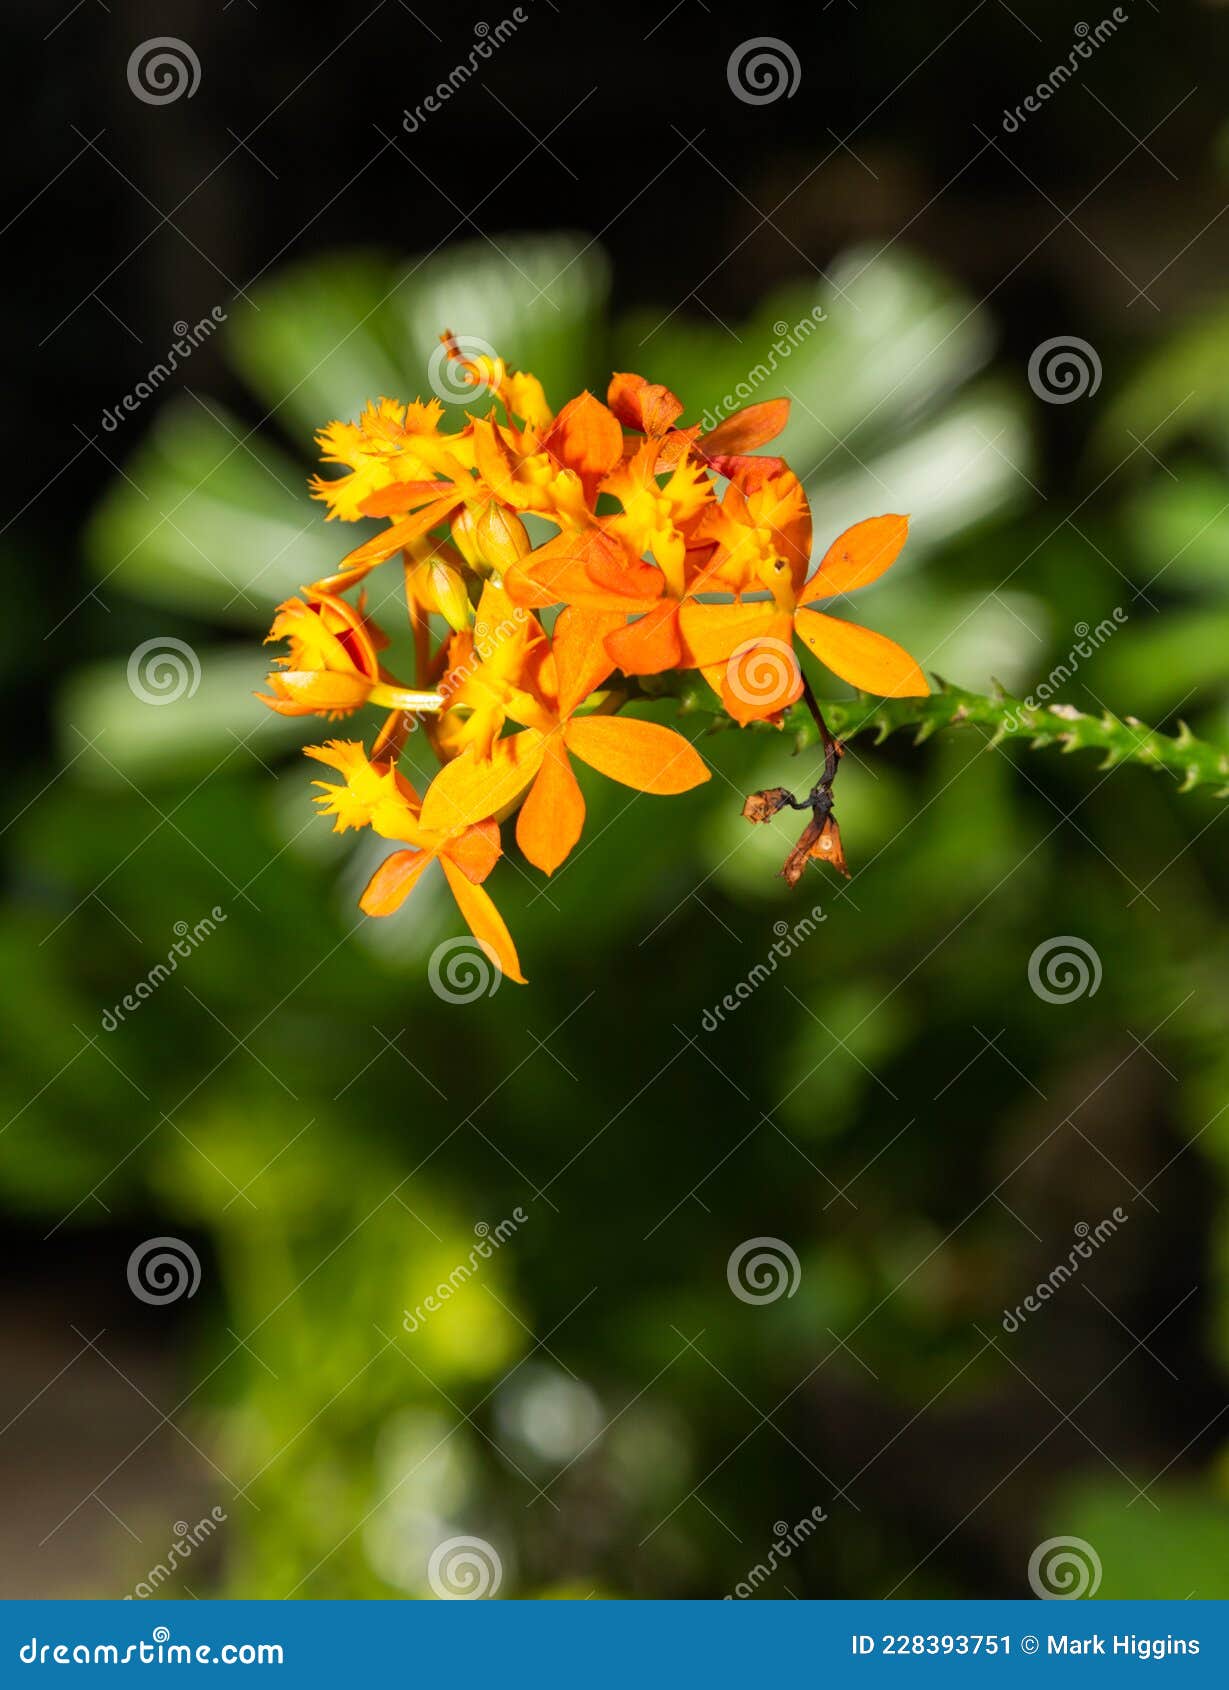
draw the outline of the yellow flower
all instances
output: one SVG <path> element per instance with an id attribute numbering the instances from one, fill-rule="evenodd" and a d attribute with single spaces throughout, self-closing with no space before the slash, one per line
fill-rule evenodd
<path id="1" fill-rule="evenodd" d="M 518 983 L 525 983 L 514 943 L 491 898 L 482 886 L 501 854 L 498 825 L 488 818 L 473 824 L 427 828 L 420 823 L 421 803 L 412 785 L 390 764 L 368 760 L 362 742 L 336 740 L 305 748 L 306 755 L 342 774 L 343 782 L 314 781 L 322 790 L 316 802 L 335 819 L 334 832 L 367 825 L 383 837 L 405 841 L 408 848 L 391 853 L 376 871 L 360 899 L 360 908 L 370 916 L 386 916 L 398 910 L 432 862 L 438 861 L 459 908 L 476 939 L 497 962 L 502 973 Z"/>

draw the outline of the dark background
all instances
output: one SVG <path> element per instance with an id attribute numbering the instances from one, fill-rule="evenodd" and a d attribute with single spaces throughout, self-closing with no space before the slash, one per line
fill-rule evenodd
<path id="1" fill-rule="evenodd" d="M 188 525 L 202 568 L 248 586 L 241 606 L 126 570 L 124 496 L 164 515 L 191 452 L 166 419 L 173 403 L 263 451 L 319 546 L 347 547 L 305 497 L 311 427 L 286 398 L 385 290 L 327 267 L 342 252 L 389 274 L 437 251 L 491 275 L 517 237 L 568 232 L 610 264 L 574 337 L 537 305 L 544 359 L 599 388 L 613 365 L 677 383 L 695 415 L 762 356 L 783 299 L 830 301 L 832 361 L 788 379 L 832 439 L 804 462 L 821 517 L 826 476 L 868 474 L 863 514 L 895 492 L 892 451 L 920 441 L 938 484 L 953 472 L 926 431 L 972 382 L 1009 428 L 965 459 L 1010 462 L 1006 483 L 920 531 L 918 566 L 867 615 L 924 654 L 978 602 L 1008 605 L 981 647 L 952 654 L 958 684 L 1031 686 L 1117 603 L 1131 619 L 1061 696 L 1228 741 L 1226 615 L 1226 21 L 1219 5 L 1126 6 L 1130 20 L 1014 135 L 1001 122 L 1102 15 L 1050 3 L 780 7 L 526 5 L 527 22 L 411 137 L 400 119 L 510 9 L 158 5 L 9 7 L 7 11 L 5 696 L 8 710 L 2 1200 L 5 1209 L 4 1594 L 122 1594 L 213 1506 L 228 1518 L 164 1594 L 419 1595 L 429 1548 L 471 1530 L 500 1546 L 507 1594 L 721 1595 L 817 1504 L 830 1518 L 763 1595 L 1026 1594 L 1032 1548 L 1059 1533 L 1094 1544 L 1108 1595 L 1225 1595 L 1225 869 L 1217 806 L 1142 770 L 993 752 L 978 738 L 864 751 L 841 816 L 858 879 L 789 903 L 771 872 L 717 874 L 739 842 L 736 795 L 769 773 L 762 741 L 716 740 L 706 808 L 594 810 L 595 847 L 541 900 L 512 872 L 509 915 L 533 984 L 465 1008 L 437 1002 L 421 983 L 427 938 L 366 948 L 351 935 L 358 870 L 309 815 L 307 778 L 239 684 L 225 731 L 118 704 L 129 652 L 154 634 L 233 649 L 255 648 L 276 595 L 259 566 Z M 398 1324 L 473 1235 L 526 1201 L 534 1222 L 416 1349 Z M 124 1282 L 129 1251 L 162 1233 L 190 1241 L 204 1265 L 200 1293 L 167 1309 L 136 1303 Z M 228 923 L 128 1026 L 102 1035 L 98 1018 L 166 952 L 170 928 L 222 905 Z M 726 1257 L 752 1236 L 791 1238 L 803 1265 L 798 1295 L 761 1309 L 729 1296 Z M 162 33 L 190 41 L 203 69 L 196 95 L 160 107 L 133 98 L 124 71 L 135 44 Z M 1029 954 L 1054 934 L 1081 934 L 1105 965 L 1099 993 L 1058 1007 L 1028 991 Z M 756 107 L 732 97 L 726 60 L 753 29 L 789 42 L 803 70 L 794 96 Z M 1019 1336 L 997 1325 L 1088 1226 L 1125 1202 L 1131 1221 Z M 1060 333 L 1096 346 L 1103 387 L 1074 405 L 1040 403 L 1025 375 L 1033 348 Z M 817 900 L 826 926 L 712 1041 L 699 1018 Z M 99 424 L 188 323 L 221 306 L 228 326 L 114 433 Z M 901 270 L 879 339 L 827 289 L 852 252 Z M 894 400 L 893 358 L 940 300 L 958 356 Z M 367 397 L 353 366 L 329 388 L 318 424 Z M 428 336 L 396 348 L 409 390 L 431 351 Z M 878 402 L 867 428 L 841 408 L 863 380 Z"/>

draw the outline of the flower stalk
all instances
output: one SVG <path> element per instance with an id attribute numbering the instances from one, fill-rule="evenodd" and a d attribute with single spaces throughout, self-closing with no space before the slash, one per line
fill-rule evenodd
<path id="1" fill-rule="evenodd" d="M 1173 735 L 1149 728 L 1136 718 L 1086 714 L 1064 703 L 1032 708 L 1000 690 L 985 695 L 958 688 L 936 677 L 936 691 L 926 697 L 873 699 L 865 696 L 825 700 L 819 706 L 830 733 L 842 741 L 873 731 L 877 745 L 894 732 L 913 730 L 915 745 L 944 727 L 972 727 L 982 731 L 988 746 L 1022 740 L 1032 749 L 1054 748 L 1066 753 L 1088 750 L 1102 753 L 1102 770 L 1130 762 L 1171 774 L 1182 792 L 1213 786 L 1216 799 L 1229 798 L 1229 752 L 1195 736 L 1184 722 Z M 694 675 L 668 674 L 643 678 L 639 684 L 642 697 L 677 699 L 681 715 L 709 714 L 712 733 L 735 727 L 708 689 Z M 782 729 L 799 752 L 823 742 L 819 727 L 804 703 L 793 706 L 784 717 Z M 765 732 L 769 724 L 754 723 L 751 730 Z"/>

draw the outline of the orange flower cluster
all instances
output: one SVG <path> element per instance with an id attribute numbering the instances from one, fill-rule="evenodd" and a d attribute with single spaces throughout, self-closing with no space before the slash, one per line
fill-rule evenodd
<path id="1" fill-rule="evenodd" d="M 906 538 L 907 518 L 892 515 L 860 523 L 836 540 L 811 575 L 811 518 L 803 487 L 782 458 L 758 454 L 787 421 L 787 401 L 753 404 L 705 434 L 680 422 L 684 406 L 669 390 L 630 373 L 614 375 L 604 404 L 586 390 L 554 413 L 538 380 L 491 357 L 469 357 L 446 335 L 443 343 L 461 378 L 490 409 L 445 433 L 440 402 L 378 400 L 354 423 L 332 422 L 318 436 L 324 462 L 345 471 L 311 483 L 332 518 L 387 518 L 385 529 L 350 553 L 335 574 L 280 605 L 268 639 L 288 643 L 262 700 L 280 714 L 342 717 L 370 704 L 385 712 L 368 752 L 360 740 L 331 740 L 306 752 L 342 778 L 315 783 L 338 831 L 363 825 L 402 845 L 382 863 L 359 902 L 368 915 L 391 914 L 437 859 L 469 928 L 506 976 L 524 981 L 514 944 L 484 885 L 501 852 L 499 824 L 516 811 L 516 840 L 526 859 L 550 875 L 580 839 L 586 808 L 572 759 L 642 793 L 680 794 L 710 778 L 705 763 L 685 737 L 659 724 L 617 714 L 641 677 L 681 668 L 699 670 L 735 721 L 776 720 L 805 690 L 792 635 L 845 682 L 892 697 L 928 692 L 923 673 L 899 645 L 812 607 L 874 580 L 892 564 Z M 413 686 L 398 680 L 380 661 L 389 639 L 366 612 L 366 587 L 353 603 L 342 595 L 390 561 L 400 567 L 414 655 Z M 421 723 L 442 766 L 421 798 L 397 765 L 407 734 Z"/>

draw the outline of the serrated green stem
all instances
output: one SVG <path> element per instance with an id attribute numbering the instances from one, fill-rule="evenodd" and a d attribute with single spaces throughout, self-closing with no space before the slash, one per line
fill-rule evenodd
<path id="1" fill-rule="evenodd" d="M 1196 738 L 1183 722 L 1174 736 L 1150 729 L 1133 717 L 1093 716 L 1061 704 L 1034 708 L 1003 693 L 985 696 L 938 682 L 938 690 L 923 698 L 876 699 L 865 696 L 818 701 L 831 731 L 842 741 L 873 730 L 877 744 L 894 732 L 912 727 L 917 744 L 941 728 L 969 725 L 985 728 L 990 745 L 1021 739 L 1033 748 L 1054 747 L 1064 751 L 1095 750 L 1103 753 L 1102 770 L 1129 762 L 1172 773 L 1182 791 L 1209 785 L 1216 787 L 1215 798 L 1229 797 L 1229 752 Z M 679 672 L 642 678 L 637 689 L 644 698 L 677 698 L 680 714 L 703 714 L 712 717 L 712 732 L 736 727 L 708 687 L 694 674 Z M 789 733 L 800 751 L 818 742 L 819 731 L 804 703 L 788 710 L 781 731 L 765 723 L 753 723 L 751 731 Z"/>

